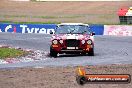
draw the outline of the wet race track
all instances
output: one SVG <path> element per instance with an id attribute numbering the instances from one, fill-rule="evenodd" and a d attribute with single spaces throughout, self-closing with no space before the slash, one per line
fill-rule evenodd
<path id="1" fill-rule="evenodd" d="M 39 34 L 22 34 L 4 33 L 0 33 L 0 45 L 8 45 L 14 47 L 19 47 L 27 49 L 39 50 L 48 53 L 42 56 L 44 57 L 41 57 L 41 60 L 26 62 L 17 63 L 7 64 L 0 64 L 0 68 L 18 67 L 35 67 L 52 66 L 70 66 L 87 65 L 93 65 L 110 64 L 127 64 L 132 63 L 132 37 L 111 36 L 95 36 L 95 56 L 90 56 L 72 55 L 60 55 L 59 57 L 55 58 L 53 58 L 49 57 L 48 52 L 49 54 L 50 41 L 51 35 Z"/>

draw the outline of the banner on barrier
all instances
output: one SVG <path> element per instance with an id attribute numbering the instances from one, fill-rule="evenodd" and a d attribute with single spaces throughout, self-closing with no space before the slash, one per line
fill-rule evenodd
<path id="1" fill-rule="evenodd" d="M 0 32 L 5 32 L 20 33 L 39 33 L 48 34 L 51 32 L 49 31 L 55 32 L 55 30 L 56 24 L 11 24 L 7 23 L 9 24 L 3 23 L 1 23 L 0 26 Z M 96 35 L 103 35 L 104 27 L 103 25 L 89 25 L 90 29 L 91 32 L 95 32 Z"/>
<path id="2" fill-rule="evenodd" d="M 90 30 L 91 32 L 95 32 L 95 35 L 103 35 L 104 31 L 104 25 L 91 24 L 90 26 L 89 24 Z"/>
<path id="3" fill-rule="evenodd" d="M 22 33 L 38 33 L 49 34 L 51 30 L 52 32 L 53 30 L 53 33 L 56 26 L 55 24 L 0 24 L 0 32 L 7 32 Z"/>
<path id="4" fill-rule="evenodd" d="M 132 25 L 104 25 L 104 35 L 113 35 L 126 36 L 132 36 Z"/>

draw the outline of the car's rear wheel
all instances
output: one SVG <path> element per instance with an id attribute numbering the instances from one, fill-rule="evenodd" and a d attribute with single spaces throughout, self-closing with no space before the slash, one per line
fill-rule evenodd
<path id="1" fill-rule="evenodd" d="M 89 56 L 94 56 L 94 49 L 93 49 L 89 52 L 88 53 Z"/>
<path id="2" fill-rule="evenodd" d="M 50 48 L 50 56 L 53 57 L 57 57 L 57 52 L 55 52 L 52 48 L 51 46 Z"/>

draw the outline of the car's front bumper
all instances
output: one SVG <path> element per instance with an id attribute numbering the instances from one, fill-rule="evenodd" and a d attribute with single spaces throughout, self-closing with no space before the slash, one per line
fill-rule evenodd
<path id="1" fill-rule="evenodd" d="M 66 48 L 62 47 L 64 48 L 60 47 L 52 47 L 52 50 L 58 53 L 87 53 L 93 50 L 94 47 L 93 46 L 91 47 L 87 47 L 83 48 L 81 47 L 77 47 L 74 49 L 70 48 L 72 49 L 68 49 L 65 47 Z"/>

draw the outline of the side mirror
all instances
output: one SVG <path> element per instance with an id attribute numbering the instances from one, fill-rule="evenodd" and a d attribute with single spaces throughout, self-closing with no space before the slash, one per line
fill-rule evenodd
<path id="1" fill-rule="evenodd" d="M 92 36 L 95 35 L 95 32 L 92 32 L 91 34 Z"/>
<path id="2" fill-rule="evenodd" d="M 51 32 L 50 30 L 50 34 L 53 34 L 52 30 Z"/>

